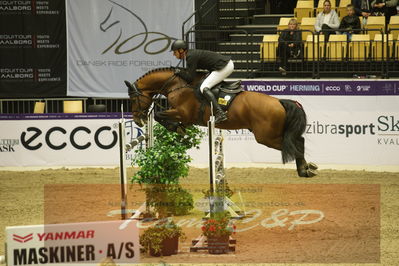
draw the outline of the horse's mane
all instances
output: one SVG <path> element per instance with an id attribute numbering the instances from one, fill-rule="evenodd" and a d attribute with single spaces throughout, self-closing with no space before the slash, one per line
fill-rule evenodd
<path id="1" fill-rule="evenodd" d="M 150 74 L 157 72 L 164 71 L 175 71 L 176 67 L 162 67 L 160 68 L 156 68 L 149 71 L 137 79 L 136 82 L 137 82 L 143 78 L 149 75 Z"/>

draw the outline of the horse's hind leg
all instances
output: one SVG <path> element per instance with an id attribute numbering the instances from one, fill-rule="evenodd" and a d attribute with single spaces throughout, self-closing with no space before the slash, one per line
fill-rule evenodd
<path id="1" fill-rule="evenodd" d="M 305 141 L 303 137 L 302 136 L 298 138 L 297 142 L 297 146 L 299 154 L 296 158 L 296 164 L 298 175 L 301 177 L 312 177 L 316 175 L 317 175 L 317 165 L 313 163 L 307 163 L 304 157 L 305 145 L 304 146 Z"/>

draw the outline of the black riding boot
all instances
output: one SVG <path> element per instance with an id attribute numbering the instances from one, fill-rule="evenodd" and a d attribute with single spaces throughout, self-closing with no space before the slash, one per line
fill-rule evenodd
<path id="1" fill-rule="evenodd" d="M 215 117 L 215 123 L 220 123 L 228 119 L 225 113 L 219 105 L 216 99 L 208 87 L 203 89 L 203 93 L 204 97 L 208 100 L 208 102 L 212 103 Z"/>

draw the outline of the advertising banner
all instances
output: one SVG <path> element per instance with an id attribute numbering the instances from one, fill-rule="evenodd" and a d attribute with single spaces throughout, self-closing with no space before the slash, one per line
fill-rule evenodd
<path id="1" fill-rule="evenodd" d="M 6 227 L 7 256 L 7 265 L 80 265 L 96 265 L 108 257 L 117 263 L 135 263 L 139 262 L 140 251 L 139 250 L 139 235 L 135 220 L 131 222 L 130 226 L 120 229 L 121 221 L 102 222 L 78 223 L 28 226 Z"/>
<path id="2" fill-rule="evenodd" d="M 241 81 L 245 90 L 259 92 L 271 95 L 332 95 L 336 96 L 341 95 L 353 96 L 382 95 L 399 95 L 399 80 L 364 80 L 360 79 L 344 80 L 319 80 L 315 79 L 311 80 L 249 80 Z"/>
<path id="3" fill-rule="evenodd" d="M 52 0 L 38 1 L 0 1 L 0 97 L 32 97 L 65 96 L 66 92 L 66 67 L 67 63 L 66 54 L 66 29 L 65 0 Z"/>
<path id="4" fill-rule="evenodd" d="M 335 96 L 314 96 L 299 95 L 295 96 L 276 96 L 280 98 L 288 98 L 299 101 L 303 106 L 307 116 L 307 124 L 305 132 L 305 154 L 307 159 L 321 164 L 391 165 L 399 165 L 399 97 L 385 96 L 353 96 L 349 97 Z M 62 114 L 30 115 L 0 115 L 1 124 L 0 139 L 0 166 L 115 166 L 119 165 L 119 149 L 117 143 L 117 138 L 119 114 Z M 281 163 L 281 152 L 271 149 L 257 143 L 252 133 L 244 128 L 239 130 L 223 130 L 224 138 L 225 159 L 227 163 Z M 206 134 L 199 148 L 190 150 L 194 164 L 206 165 L 208 161 L 208 147 Z M 143 133 L 143 129 L 139 128 L 130 121 L 126 121 L 127 143 Z M 125 155 L 129 165 L 132 154 L 130 153 Z M 207 128 L 203 127 L 204 133 Z"/>
<path id="5" fill-rule="evenodd" d="M 148 1 L 136 0 L 69 0 L 68 5 L 68 29 L 69 75 L 68 96 L 127 97 L 127 89 L 123 83 L 124 80 L 134 81 L 142 75 L 152 69 L 177 65 L 178 60 L 174 58 L 170 50 L 170 45 L 173 40 L 181 37 L 181 27 L 183 23 L 193 12 L 193 1 L 181 0 L 152 0 Z"/>
<path id="6" fill-rule="evenodd" d="M 62 119 L 63 114 L 58 115 L 33 116 L 25 116 L 25 120 L 7 120 L 1 121 L 2 127 L 0 141 L 0 166 L 65 166 L 71 165 L 82 166 L 114 166 L 119 165 L 118 124 L 119 123 L 118 114 L 113 116 L 107 115 L 75 115 L 74 119 L 71 114 L 65 116 L 70 119 Z M 126 128 L 126 143 L 130 143 L 131 140 L 143 134 L 143 130 L 139 128 L 130 120 L 126 120 L 125 124 Z M 130 161 L 132 152 L 126 154 L 126 159 Z"/>
<path id="7" fill-rule="evenodd" d="M 370 165 L 399 165 L 399 108 L 399 97 L 385 96 L 372 97 L 368 96 L 355 96 L 351 97 L 333 96 L 278 96 L 276 97 L 297 100 L 302 104 L 307 115 L 307 126 L 305 132 L 305 155 L 308 160 L 323 164 L 347 164 Z M 225 142 L 225 159 L 227 163 L 235 163 L 246 162 L 263 163 L 268 162 L 281 163 L 281 152 L 271 149 L 257 143 L 252 133 L 247 130 L 224 130 Z M 208 164 L 206 139 L 199 150 L 193 150 L 191 154 L 199 164 Z"/>

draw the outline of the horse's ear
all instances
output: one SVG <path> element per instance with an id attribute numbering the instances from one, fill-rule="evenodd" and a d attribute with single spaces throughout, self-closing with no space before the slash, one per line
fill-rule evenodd
<path id="1" fill-rule="evenodd" d="M 130 82 L 125 80 L 124 82 L 125 84 L 128 88 L 128 93 L 130 97 L 133 96 L 138 96 L 142 95 L 142 94 L 138 88 L 137 89 L 136 83 L 130 83 Z"/>
<path id="2" fill-rule="evenodd" d="M 125 84 L 128 88 L 128 93 L 130 97 L 132 93 L 135 92 L 135 91 L 132 85 L 129 81 L 125 80 L 124 82 Z"/>
<path id="3" fill-rule="evenodd" d="M 130 82 L 126 80 L 124 82 L 126 86 L 130 89 L 132 88 L 132 86 Z"/>

